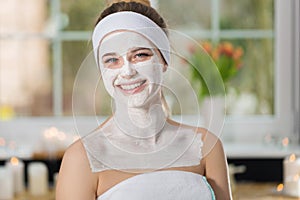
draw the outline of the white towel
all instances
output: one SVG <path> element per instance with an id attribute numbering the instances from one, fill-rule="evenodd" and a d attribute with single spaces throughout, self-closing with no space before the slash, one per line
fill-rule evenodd
<path id="1" fill-rule="evenodd" d="M 166 171 L 159 171 L 146 173 L 134 176 L 119 183 L 98 197 L 97 200 L 215 200 L 215 196 L 211 187 L 206 180 L 207 179 L 203 176 L 195 173 L 182 171 L 172 170 Z"/>

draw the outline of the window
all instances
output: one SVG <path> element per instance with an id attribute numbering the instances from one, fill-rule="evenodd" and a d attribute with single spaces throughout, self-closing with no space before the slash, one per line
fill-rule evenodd
<path id="1" fill-rule="evenodd" d="M 205 41 L 207 40 L 217 44 L 222 41 L 226 41 L 236 46 L 241 46 L 244 50 L 244 55 L 242 59 L 242 66 L 238 73 L 227 85 L 227 99 L 229 103 L 227 107 L 227 113 L 230 115 L 274 115 L 274 72 L 275 68 L 274 57 L 274 0 L 263 1 L 255 0 L 240 1 L 234 0 L 224 0 L 202 1 L 191 0 L 174 4 L 170 0 L 160 1 L 160 7 L 161 11 L 167 18 L 171 27 L 191 36 L 197 40 Z M 189 12 L 179 12 L 185 10 Z"/>
<path id="2" fill-rule="evenodd" d="M 273 134 L 281 137 L 290 136 L 296 131 L 292 129 L 293 114 L 291 104 L 293 98 L 292 85 L 292 78 L 293 70 L 297 70 L 293 62 L 292 51 L 293 43 L 292 39 L 293 27 L 298 23 L 292 15 L 300 11 L 295 0 L 284 1 L 274 0 L 210 0 L 187 0 L 183 2 L 171 0 L 157 0 L 153 2 L 167 20 L 171 28 L 178 30 L 197 39 L 206 40 L 216 43 L 227 40 L 244 48 L 243 68 L 230 84 L 231 89 L 228 94 L 231 105 L 228 109 L 229 114 L 226 119 L 223 136 L 225 141 L 244 141 L 261 142 L 266 134 Z M 1 114 L 0 127 L 13 137 L 24 132 L 28 135 L 33 132 L 38 133 L 46 126 L 53 125 L 73 133 L 72 104 L 73 85 L 78 70 L 84 59 L 92 50 L 90 38 L 93 25 L 98 14 L 104 5 L 95 0 L 89 1 L 61 0 L 28 0 L 20 2 L 16 0 L 7 0 L 2 3 L 0 10 L 0 107 Z M 96 113 L 103 115 L 109 114 L 110 99 L 104 92 L 103 86 L 99 83 L 96 95 L 97 102 L 102 101 L 96 107 Z M 83 108 L 77 111 L 82 116 L 93 115 L 92 110 L 84 109 L 96 106 L 94 102 L 89 103 L 83 98 Z M 95 120 L 85 120 L 80 125 L 85 131 L 93 129 Z M 14 15 L 14 10 L 19 10 L 19 15 Z M 92 73 L 98 73 L 97 69 L 93 69 Z"/>

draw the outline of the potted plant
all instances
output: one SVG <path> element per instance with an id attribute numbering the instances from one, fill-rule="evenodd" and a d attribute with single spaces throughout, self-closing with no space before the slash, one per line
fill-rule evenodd
<path id="1" fill-rule="evenodd" d="M 242 65 L 243 50 L 240 46 L 235 47 L 232 43 L 226 41 L 220 43 L 216 45 L 213 45 L 209 42 L 203 42 L 200 46 L 196 47 L 189 48 L 190 56 L 189 63 L 191 67 L 192 73 L 192 79 L 195 85 L 200 83 L 200 87 L 198 93 L 200 100 L 206 97 L 211 96 L 225 95 L 224 87 L 226 88 L 229 82 L 232 78 L 236 76 Z"/>

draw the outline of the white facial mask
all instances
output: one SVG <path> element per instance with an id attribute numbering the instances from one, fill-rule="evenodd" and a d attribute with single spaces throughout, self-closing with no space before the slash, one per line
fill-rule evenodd
<path id="1" fill-rule="evenodd" d="M 104 38 L 100 44 L 99 51 L 99 65 L 102 75 L 104 84 L 109 94 L 117 101 L 122 101 L 128 105 L 128 107 L 133 107 L 140 106 L 159 92 L 162 83 L 163 65 L 162 60 L 159 56 L 153 44 L 143 36 L 137 33 L 128 31 L 124 31 L 122 32 L 118 32 L 112 33 Z M 145 48 L 150 49 L 153 54 L 150 59 L 142 62 L 132 63 L 128 60 L 128 52 L 137 48 Z M 103 56 L 108 54 L 114 54 L 118 56 L 124 61 L 122 67 L 115 69 L 105 68 L 103 60 Z M 123 86 L 128 89 L 137 85 L 145 81 L 146 87 L 141 91 L 137 93 L 125 96 L 121 89 L 116 86 L 119 85 Z"/>

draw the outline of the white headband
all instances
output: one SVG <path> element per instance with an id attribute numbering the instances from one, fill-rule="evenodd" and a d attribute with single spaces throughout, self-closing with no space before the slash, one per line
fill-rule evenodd
<path id="1" fill-rule="evenodd" d="M 96 26 L 93 33 L 92 38 L 94 53 L 97 64 L 98 62 L 98 51 L 97 51 L 100 41 L 109 33 L 119 30 L 126 30 L 133 31 L 139 33 L 144 36 L 152 42 L 160 51 L 165 60 L 168 65 L 170 64 L 170 46 L 168 38 L 164 31 L 157 24 L 147 17 L 141 14 L 134 12 L 127 11 L 123 11 L 109 15 L 100 21 Z"/>

